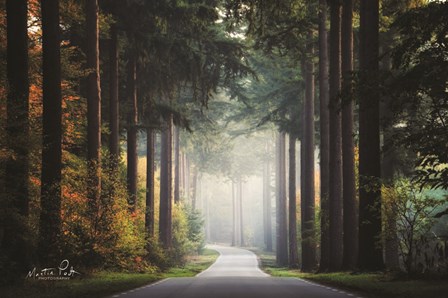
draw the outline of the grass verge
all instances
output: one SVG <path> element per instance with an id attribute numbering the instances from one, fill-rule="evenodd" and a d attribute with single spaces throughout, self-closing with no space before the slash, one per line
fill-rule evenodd
<path id="1" fill-rule="evenodd" d="M 77 278 L 66 281 L 47 281 L 27 280 L 22 285 L 0 288 L 0 297 L 5 298 L 18 298 L 22 297 L 45 298 L 76 298 L 80 297 L 91 298 L 104 297 L 135 288 L 169 277 L 191 277 L 206 269 L 215 261 L 219 254 L 215 250 L 205 249 L 201 255 L 189 257 L 185 266 L 176 268 L 172 268 L 166 272 L 156 273 L 132 273 L 110 272 L 99 272 L 86 277 Z"/>
<path id="2" fill-rule="evenodd" d="M 397 298 L 401 297 L 412 298 L 428 297 L 435 298 L 444 298 L 448 297 L 448 280 L 439 278 L 431 279 L 410 279 L 406 277 L 384 273 L 355 273 L 347 272 L 325 273 L 313 274 L 315 273 L 303 273 L 298 270 L 294 270 L 287 268 L 277 267 L 275 263 L 275 256 L 271 253 L 255 251 L 260 259 L 260 265 L 265 272 L 273 276 L 282 277 L 295 277 L 304 279 L 318 283 L 336 287 L 359 295 L 363 297 L 375 298 L 379 297 L 383 298 Z"/>

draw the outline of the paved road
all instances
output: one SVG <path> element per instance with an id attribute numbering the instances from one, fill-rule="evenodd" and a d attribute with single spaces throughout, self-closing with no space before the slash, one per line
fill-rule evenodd
<path id="1" fill-rule="evenodd" d="M 252 252 L 242 249 L 219 246 L 211 246 L 209 247 L 216 250 L 221 254 L 213 265 L 203 272 L 192 278 L 171 278 L 133 290 L 113 296 L 123 298 L 210 298 L 312 298 L 324 297 L 339 298 L 355 297 L 355 295 L 295 278 L 273 278 L 259 270 L 257 258 Z"/>

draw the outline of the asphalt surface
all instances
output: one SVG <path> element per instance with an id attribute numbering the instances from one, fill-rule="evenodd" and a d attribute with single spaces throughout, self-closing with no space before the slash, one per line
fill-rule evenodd
<path id="1" fill-rule="evenodd" d="M 139 288 L 112 296 L 112 297 L 129 298 L 222 298 L 298 298 L 337 297 L 340 298 L 356 297 L 356 295 L 328 287 L 316 284 L 296 278 L 283 278 L 271 277 L 260 270 L 256 256 L 251 252 L 243 249 L 219 246 L 209 246 L 209 248 L 217 250 L 220 254 L 215 263 L 206 270 L 192 278 L 170 278 Z"/>

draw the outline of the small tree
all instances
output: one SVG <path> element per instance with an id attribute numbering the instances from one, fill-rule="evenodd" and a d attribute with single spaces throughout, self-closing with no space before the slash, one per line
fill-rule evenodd
<path id="1" fill-rule="evenodd" d="M 391 234 L 396 232 L 399 239 L 399 252 L 404 268 L 407 273 L 412 273 L 416 271 L 419 260 L 425 252 L 425 248 L 431 239 L 431 230 L 437 219 L 434 217 L 436 209 L 446 203 L 448 199 L 441 200 L 429 197 L 415 185 L 409 181 L 404 179 L 396 180 L 392 186 L 383 186 L 382 192 L 384 196 L 383 201 L 383 213 L 385 218 L 395 218 L 396 226 L 394 227 L 388 226 L 384 231 L 384 237 L 391 237 Z"/>

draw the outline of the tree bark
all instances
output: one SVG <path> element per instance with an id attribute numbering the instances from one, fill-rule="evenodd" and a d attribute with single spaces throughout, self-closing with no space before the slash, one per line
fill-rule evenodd
<path id="1" fill-rule="evenodd" d="M 305 81 L 304 121 L 303 152 L 304 159 L 302 161 L 304 164 L 303 187 L 301 215 L 302 239 L 302 271 L 311 271 L 315 269 L 316 263 L 315 229 L 315 206 L 314 151 L 314 74 L 314 66 L 312 60 L 314 53 L 314 47 L 312 43 L 312 32 L 308 33 L 307 52 L 307 56 L 304 61 Z"/>
<path id="2" fill-rule="evenodd" d="M 243 190 L 243 184 L 241 176 L 238 178 L 237 193 L 238 191 L 237 195 L 239 206 L 238 205 L 239 211 L 239 220 L 240 242 L 240 246 L 243 247 L 245 246 L 244 231 L 243 211 L 243 196 L 242 198 Z"/>
<path id="3" fill-rule="evenodd" d="M 358 227 L 356 191 L 354 153 L 353 126 L 353 81 L 352 77 L 353 67 L 353 27 L 352 23 L 353 17 L 353 0 L 347 0 L 343 2 L 341 31 L 342 71 L 343 84 L 342 89 L 343 100 L 342 107 L 342 139 L 343 161 L 343 226 L 344 230 L 343 239 L 343 247 L 344 251 L 343 258 L 343 265 L 344 269 L 352 269 L 356 268 L 358 248 Z"/>
<path id="4" fill-rule="evenodd" d="M 137 106 L 137 64 L 134 52 L 130 57 L 129 62 L 128 84 L 129 84 L 128 96 L 129 112 L 128 118 L 127 139 L 127 183 L 129 208 L 133 211 L 136 211 L 137 199 L 138 165 L 137 146 L 137 123 L 138 119 Z"/>
<path id="5" fill-rule="evenodd" d="M 43 73 L 43 112 L 42 119 L 43 127 L 42 133 L 43 137 L 42 156 L 41 189 L 41 207 L 39 237 L 39 253 L 40 261 L 45 263 L 54 260 L 59 257 L 59 246 L 62 226 L 61 221 L 61 182 L 62 160 L 62 106 L 61 83 L 60 38 L 59 15 L 59 1 L 42 0 L 41 3 L 42 23 Z"/>
<path id="6" fill-rule="evenodd" d="M 336 271 L 340 270 L 342 266 L 343 250 L 343 223 L 342 178 L 342 154 L 341 123 L 340 100 L 341 76 L 341 4 L 339 0 L 330 1 L 330 21 L 331 25 L 330 30 L 330 145 L 329 171 L 330 171 L 329 183 L 330 231 L 330 271 Z"/>
<path id="7" fill-rule="evenodd" d="M 393 185 L 395 174 L 397 158 L 397 148 L 388 145 L 393 142 L 394 128 L 387 125 L 389 119 L 393 117 L 393 113 L 390 108 L 393 98 L 386 95 L 382 100 L 383 104 L 380 107 L 380 113 L 383 125 L 383 135 L 382 162 L 381 166 L 383 183 L 388 186 Z M 391 212 L 387 212 L 384 223 L 385 238 L 384 239 L 384 262 L 387 269 L 392 270 L 400 270 L 399 257 L 399 241 L 397 231 L 397 226 L 396 222 L 398 214 L 396 204 L 392 204 L 392 208 Z M 387 33 L 385 37 L 384 48 L 382 55 L 382 71 L 390 72 L 391 68 L 391 46 L 393 37 L 393 33 Z"/>
<path id="8" fill-rule="evenodd" d="M 289 139 L 289 209 L 288 207 L 289 213 L 289 268 L 298 268 L 299 264 L 298 253 L 297 230 L 297 218 L 296 214 L 297 210 L 296 193 L 296 140 L 295 136 L 290 134 Z"/>
<path id="9" fill-rule="evenodd" d="M 179 203 L 180 201 L 180 134 L 179 127 L 176 126 L 174 129 L 174 146 L 175 144 L 174 153 L 174 161 L 175 165 L 174 168 L 175 168 L 174 173 L 174 197 L 175 203 Z"/>
<path id="10" fill-rule="evenodd" d="M 165 248 L 170 248 L 172 245 L 172 173 L 172 117 L 168 120 L 167 127 L 162 131 L 161 140 L 161 159 L 160 182 L 160 192 L 159 237 L 160 241 Z"/>
<path id="11" fill-rule="evenodd" d="M 319 271 L 326 271 L 329 269 L 330 257 L 329 222 L 329 201 L 328 197 L 329 193 L 329 105 L 328 59 L 327 28 L 326 30 L 327 14 L 327 5 L 326 0 L 319 0 L 319 99 L 320 103 L 319 107 L 320 119 L 320 197 L 321 219 L 321 225 L 320 258 Z"/>
<path id="12" fill-rule="evenodd" d="M 147 157 L 146 180 L 146 202 L 145 223 L 145 227 L 147 232 L 149 236 L 154 237 L 155 215 L 154 211 L 155 203 L 154 178 L 155 178 L 154 172 L 155 154 L 155 139 L 154 132 L 151 128 L 147 128 Z"/>
<path id="13" fill-rule="evenodd" d="M 116 25 L 111 25 L 110 62 L 110 79 L 109 86 L 110 90 L 109 107 L 109 126 L 110 132 L 109 149 L 111 157 L 112 166 L 112 170 L 115 172 L 117 168 L 119 159 L 119 99 L 118 86 L 119 82 L 118 67 L 118 32 Z"/>
<path id="14" fill-rule="evenodd" d="M 266 143 L 266 160 L 264 161 L 263 182 L 263 190 L 264 222 L 264 233 L 265 247 L 266 251 L 270 252 L 273 250 L 272 243 L 272 222 L 271 213 L 272 215 L 271 206 L 271 183 L 270 164 L 269 157 L 270 151 L 269 140 Z"/>
<path id="15" fill-rule="evenodd" d="M 237 243 L 238 236 L 237 238 L 237 205 L 235 193 L 235 185 L 234 181 L 230 182 L 232 183 L 232 242 L 231 246 L 235 246 L 239 245 Z"/>
<path id="16" fill-rule="evenodd" d="M 100 80 L 99 57 L 99 38 L 98 15 L 98 0 L 88 0 L 86 3 L 86 15 L 87 63 L 86 67 L 90 70 L 87 80 L 87 140 L 88 146 L 87 150 L 89 170 L 88 183 L 88 197 L 92 215 L 95 218 L 98 211 L 98 206 L 101 193 L 101 138 L 101 99 Z"/>
<path id="17" fill-rule="evenodd" d="M 5 167 L 4 179 L 1 183 L 5 191 L 1 196 L 8 210 L 5 216 L 5 226 L 0 227 L 0 233 L 4 235 L 0 241 L 0 248 L 9 261 L 15 264 L 15 270 L 7 271 L 14 277 L 20 276 L 29 269 L 30 257 L 29 248 L 26 240 L 27 236 L 26 226 L 29 209 L 28 181 L 29 177 L 29 99 L 28 58 L 27 11 L 27 0 L 6 0 L 7 38 L 7 73 L 8 87 L 6 115 L 6 142 L 9 154 Z"/>
<path id="18" fill-rule="evenodd" d="M 381 169 L 380 162 L 379 111 L 378 57 L 379 47 L 379 0 L 360 0 L 360 56 L 359 65 L 360 69 L 359 110 L 359 173 L 360 179 L 359 200 L 359 268 L 363 270 L 377 270 L 383 268 L 382 248 L 378 245 L 377 240 L 381 232 L 381 196 L 380 181 Z"/>
<path id="19" fill-rule="evenodd" d="M 277 227 L 276 258 L 278 266 L 284 266 L 288 265 L 288 244 L 287 221 L 287 215 L 286 211 L 287 207 L 286 196 L 286 188 L 285 149 L 285 133 L 278 133 L 277 137 L 276 152 L 276 179 L 277 221 Z"/>

